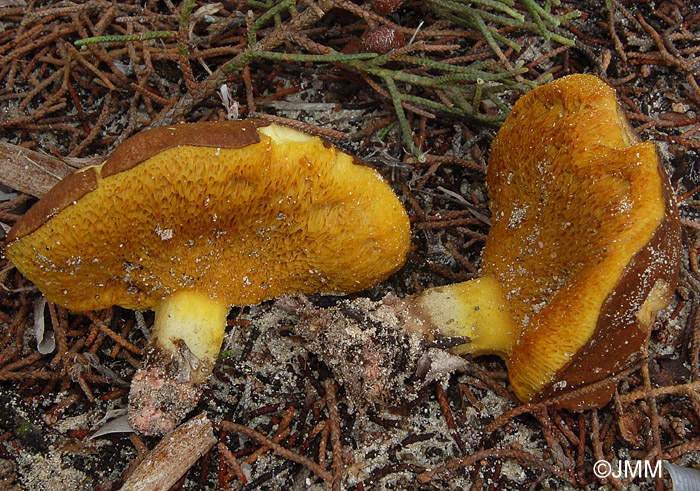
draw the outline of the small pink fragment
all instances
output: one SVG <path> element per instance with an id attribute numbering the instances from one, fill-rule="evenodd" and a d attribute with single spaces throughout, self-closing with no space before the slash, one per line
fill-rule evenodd
<path id="1" fill-rule="evenodd" d="M 140 433 L 148 435 L 161 435 L 172 431 L 187 414 L 196 407 L 202 392 L 201 385 L 176 381 L 166 375 L 162 369 L 153 367 L 138 370 L 132 380 L 129 397 L 129 420 L 132 427 Z"/>

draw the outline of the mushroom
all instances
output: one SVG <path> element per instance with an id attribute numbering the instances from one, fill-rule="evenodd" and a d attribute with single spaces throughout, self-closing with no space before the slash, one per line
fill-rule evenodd
<path id="1" fill-rule="evenodd" d="M 671 186 L 652 142 L 639 142 L 618 104 L 613 89 L 593 75 L 567 76 L 531 91 L 518 101 L 493 141 L 487 173 L 492 223 L 483 253 L 480 279 L 429 289 L 400 303 L 396 310 L 404 312 L 409 330 L 424 336 L 466 337 L 471 341 L 454 348 L 453 353 L 496 354 L 506 360 L 512 389 L 521 401 L 537 401 L 597 383 L 583 396 L 570 398 L 559 406 L 577 410 L 605 405 L 617 385 L 608 376 L 627 368 L 642 346 L 659 310 L 667 306 L 677 285 L 681 234 L 677 207 Z"/>
<path id="2" fill-rule="evenodd" d="M 410 241 L 410 228 L 405 211 L 389 185 L 374 171 L 321 139 L 260 120 L 183 124 L 145 131 L 123 142 L 103 164 L 82 169 L 57 184 L 18 221 L 7 237 L 6 255 L 50 300 L 75 311 L 101 309 L 116 305 L 135 310 L 155 310 L 155 322 L 142 367 L 133 378 L 130 394 L 130 421 L 137 430 L 152 434 L 168 432 L 196 403 L 220 350 L 230 306 L 252 305 L 285 293 L 343 294 L 368 289 L 402 267 Z"/>

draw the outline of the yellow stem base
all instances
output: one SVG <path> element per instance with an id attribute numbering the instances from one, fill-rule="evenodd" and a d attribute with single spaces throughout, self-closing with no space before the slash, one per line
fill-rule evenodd
<path id="1" fill-rule="evenodd" d="M 496 279 L 489 277 L 482 277 L 470 281 L 429 289 L 412 298 L 411 312 L 423 319 L 429 333 L 446 337 L 469 337 L 471 342 L 454 347 L 451 351 L 457 354 L 471 353 L 476 356 L 487 354 L 497 354 L 507 361 L 511 346 L 515 343 L 520 334 L 520 330 L 510 311 L 502 288 Z"/>
<path id="2" fill-rule="evenodd" d="M 150 345 L 187 359 L 192 367 L 192 383 L 204 382 L 211 372 L 221 348 L 226 325 L 226 317 L 230 309 L 229 305 L 213 300 L 206 295 L 185 290 L 177 292 L 161 301 L 155 310 L 155 318 Z"/>

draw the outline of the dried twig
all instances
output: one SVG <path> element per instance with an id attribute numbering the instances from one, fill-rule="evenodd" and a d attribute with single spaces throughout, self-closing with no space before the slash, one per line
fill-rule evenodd
<path id="1" fill-rule="evenodd" d="M 340 439 L 340 422 L 337 410 L 337 405 L 336 396 L 337 388 L 335 384 L 329 383 L 326 387 L 326 405 L 329 415 L 329 424 L 331 441 L 333 452 L 332 468 L 333 470 L 333 478 L 332 487 L 333 491 L 340 490 L 343 476 L 342 455 L 342 445 Z"/>
<path id="2" fill-rule="evenodd" d="M 270 447 L 274 453 L 285 459 L 295 462 L 302 465 L 310 470 L 319 477 L 329 483 L 333 482 L 333 476 L 314 462 L 305 457 L 282 446 L 274 442 L 260 433 L 246 426 L 227 421 L 223 421 L 220 426 L 225 430 L 243 434 L 253 439 L 263 445 Z"/>
<path id="3" fill-rule="evenodd" d="M 471 455 L 451 461 L 444 465 L 418 475 L 418 480 L 422 485 L 434 479 L 439 474 L 448 471 L 471 465 L 484 459 L 503 458 L 509 458 L 530 465 L 539 467 L 543 469 L 567 483 L 571 483 L 570 477 L 565 473 L 559 470 L 546 462 L 540 457 L 520 449 L 491 449 L 476 451 Z"/>

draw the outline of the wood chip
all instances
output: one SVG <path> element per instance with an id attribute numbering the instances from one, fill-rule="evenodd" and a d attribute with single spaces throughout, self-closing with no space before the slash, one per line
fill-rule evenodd
<path id="1" fill-rule="evenodd" d="M 141 491 L 166 490 L 173 486 L 190 468 L 200 457 L 204 455 L 215 445 L 217 441 L 213 433 L 213 426 L 206 416 L 206 413 L 201 413 L 163 437 L 153 450 L 148 454 L 126 481 L 120 491 Z"/>
<path id="2" fill-rule="evenodd" d="M 17 145 L 4 142 L 0 142 L 0 167 L 2 171 L 0 182 L 18 191 L 40 198 L 62 179 L 73 172 L 75 168 L 60 160 L 39 152 Z M 93 158 L 84 163 L 92 163 Z"/>

